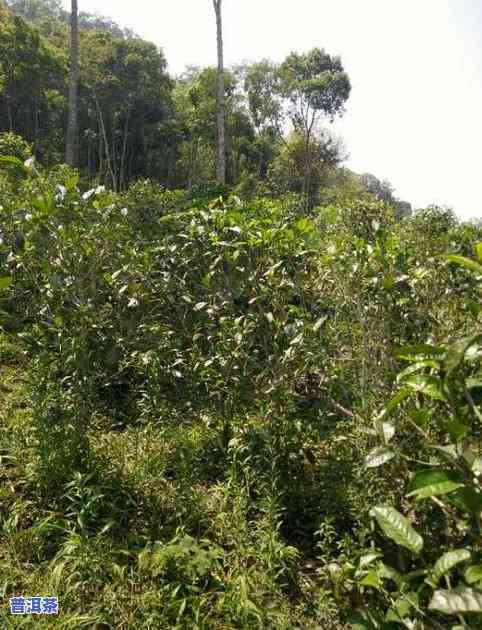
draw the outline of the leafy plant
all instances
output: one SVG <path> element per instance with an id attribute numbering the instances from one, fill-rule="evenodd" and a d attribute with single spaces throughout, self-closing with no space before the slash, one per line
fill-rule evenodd
<path id="1" fill-rule="evenodd" d="M 370 512 L 387 538 L 411 552 L 410 569 L 404 563 L 396 569 L 381 562 L 372 571 L 373 588 L 385 592 L 390 605 L 385 618 L 387 622 L 398 622 L 409 628 L 418 623 L 425 627 L 442 627 L 438 620 L 440 613 L 457 618 L 462 627 L 478 627 L 482 620 L 482 592 L 480 588 L 478 567 L 482 501 L 478 447 L 481 413 L 478 406 L 478 390 L 481 386 L 481 333 L 476 330 L 466 337 L 454 337 L 443 343 L 398 348 L 397 355 L 410 363 L 399 375 L 398 380 L 402 388 L 374 420 L 374 429 L 386 444 L 367 455 L 366 465 L 370 467 L 380 466 L 396 457 L 405 460 L 411 469 L 407 497 L 412 503 L 410 520 L 391 506 L 375 506 Z M 462 547 L 449 549 L 435 558 L 436 547 L 425 551 L 423 538 L 412 525 L 426 500 L 434 503 L 448 523 L 452 521 L 462 534 Z M 408 425 L 419 436 L 417 458 L 392 439 Z M 481 245 L 476 245 L 477 260 L 451 255 L 446 257 L 447 262 L 461 266 L 478 277 L 482 277 L 480 261 Z M 392 423 L 388 419 L 413 400 L 407 414 Z M 356 627 L 371 627 L 367 619 L 365 626 L 361 620 Z M 397 586 L 387 591 L 387 583 Z M 440 580 L 445 581 L 445 588 L 440 588 Z M 423 453 L 427 461 L 418 461 Z"/>

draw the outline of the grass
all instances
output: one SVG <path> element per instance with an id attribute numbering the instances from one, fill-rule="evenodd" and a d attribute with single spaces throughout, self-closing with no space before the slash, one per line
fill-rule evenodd
<path id="1" fill-rule="evenodd" d="M 283 513 L 296 507 L 271 474 L 261 424 L 255 417 L 238 425 L 228 453 L 222 450 L 219 430 L 209 418 L 201 417 L 168 427 L 152 421 L 118 430 L 94 430 L 89 437 L 94 465 L 90 474 L 79 474 L 51 497 L 41 497 L 36 490 L 35 436 L 29 420 L 31 412 L 22 376 L 25 360 L 17 345 L 2 335 L 0 346 L 0 445 L 1 467 L 0 593 L 3 603 L 0 618 L 7 628 L 49 628 L 339 628 L 343 627 L 327 601 L 317 601 L 320 591 L 316 571 L 303 555 L 302 548 L 285 542 Z M 62 612 L 56 618 L 9 615 L 8 598 L 13 595 L 58 595 Z M 305 495 L 312 493 L 314 477 L 311 472 Z"/>

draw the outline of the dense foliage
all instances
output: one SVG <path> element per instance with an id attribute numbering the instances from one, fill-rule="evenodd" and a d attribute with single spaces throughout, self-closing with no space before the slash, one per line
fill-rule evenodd
<path id="1" fill-rule="evenodd" d="M 432 207 L 398 223 L 391 205 L 346 191 L 346 197 L 309 211 L 302 195 L 244 200 L 220 190 L 167 191 L 154 182 L 140 181 L 123 193 L 81 188 L 78 173 L 64 166 L 46 170 L 30 158 L 30 146 L 15 135 L 4 135 L 1 183 L 0 285 L 2 384 L 1 476 L 2 591 L 5 597 L 27 592 L 59 594 L 62 611 L 58 623 L 66 627 L 335 628 L 392 628 L 480 627 L 480 414 L 479 247 L 482 231 L 478 224 L 459 224 L 449 211 Z"/>
<path id="2" fill-rule="evenodd" d="M 0 0 L 0 591 L 4 600 L 19 595 L 58 596 L 59 617 L 34 618 L 44 628 L 354 629 L 359 630 L 482 628 L 481 474 L 482 334 L 481 324 L 482 224 L 460 222 L 447 208 L 431 207 L 411 213 L 410 205 L 394 197 L 392 185 L 369 174 L 359 176 L 342 167 L 344 149 L 327 124 L 343 112 L 351 86 L 340 59 L 320 49 L 290 54 L 280 65 L 264 60 L 224 72 L 227 185 L 216 184 L 216 69 L 189 68 L 181 77 L 169 77 L 163 52 L 105 18 L 80 13 L 81 57 L 79 169 L 64 165 L 69 17 L 56 0 Z M 30 627 L 33 618 L 10 615 L 3 605 L 0 620 L 7 627 Z"/>
<path id="3" fill-rule="evenodd" d="M 80 12 L 79 17 L 80 39 L 80 58 L 78 165 L 83 179 L 106 185 L 115 190 L 126 190 L 129 184 L 142 178 L 150 178 L 169 188 L 188 188 L 205 185 L 216 178 L 216 68 L 188 68 L 180 77 L 169 76 L 163 51 L 106 18 Z M 321 201 L 345 155 L 341 142 L 329 131 L 329 122 L 342 113 L 350 92 L 350 82 L 340 59 L 321 49 L 314 49 L 305 54 L 292 53 L 279 65 L 266 60 L 225 70 L 224 82 L 226 181 L 243 195 L 276 195 L 289 192 L 304 193 L 308 205 L 312 207 Z M 69 16 L 58 0 L 7 0 L 3 9 L 0 1 L 0 130 L 18 133 L 32 144 L 35 155 L 44 163 L 52 166 L 64 160 L 68 100 Z M 390 186 L 371 175 L 365 178 L 349 174 L 356 188 L 391 203 L 401 215 L 410 214 L 410 205 L 393 197 Z"/>

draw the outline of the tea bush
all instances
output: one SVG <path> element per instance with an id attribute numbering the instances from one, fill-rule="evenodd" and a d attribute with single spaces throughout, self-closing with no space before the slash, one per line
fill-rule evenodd
<path id="1" fill-rule="evenodd" d="M 298 197 L 241 199 L 224 189 L 167 190 L 142 180 L 123 193 L 84 187 L 77 174 L 66 166 L 47 170 L 16 155 L 3 164 L 0 185 L 0 282 L 2 399 L 0 457 L 3 507 L 0 513 L 2 549 L 0 587 L 5 597 L 21 592 L 58 593 L 64 627 L 301 628 L 480 627 L 480 614 L 479 393 L 480 245 L 481 225 L 460 223 L 445 209 L 431 208 L 397 222 L 390 207 L 367 196 L 339 198 L 334 205 L 308 210 Z"/>

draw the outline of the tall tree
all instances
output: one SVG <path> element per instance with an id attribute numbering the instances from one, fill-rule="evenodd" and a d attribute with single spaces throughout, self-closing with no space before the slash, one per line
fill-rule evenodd
<path id="1" fill-rule="evenodd" d="M 331 122 L 337 115 L 341 115 L 344 111 L 344 105 L 350 94 L 351 87 L 350 82 L 339 57 L 332 57 L 322 49 L 316 48 L 305 54 L 291 53 L 281 65 L 280 70 L 280 92 L 290 103 L 289 112 L 294 129 L 304 140 L 304 171 L 303 192 L 310 204 L 309 193 L 310 189 L 314 154 L 312 150 L 312 141 L 317 130 L 317 125 L 323 117 L 328 118 Z"/>
<path id="2" fill-rule="evenodd" d="M 29 142 L 34 143 L 36 156 L 47 163 L 57 162 L 64 159 L 65 143 L 63 128 L 64 124 L 65 100 L 63 94 L 65 90 L 64 60 L 60 54 L 44 40 L 37 30 L 20 17 L 12 15 L 8 10 L 3 15 L 0 10 L 0 131 L 9 130 L 21 135 Z"/>
<path id="3" fill-rule="evenodd" d="M 226 179 L 225 133 L 225 115 L 224 72 L 223 46 L 222 25 L 222 0 L 213 0 L 213 3 L 216 17 L 217 39 L 218 72 L 217 77 L 217 178 L 219 182 L 224 184 Z"/>
<path id="4" fill-rule="evenodd" d="M 66 163 L 74 167 L 77 162 L 77 150 L 78 122 L 78 94 L 79 72 L 79 53 L 78 30 L 78 7 L 77 0 L 71 0 L 71 19 L 70 42 L 70 65 L 69 88 L 68 115 L 68 121 L 66 139 Z"/>

